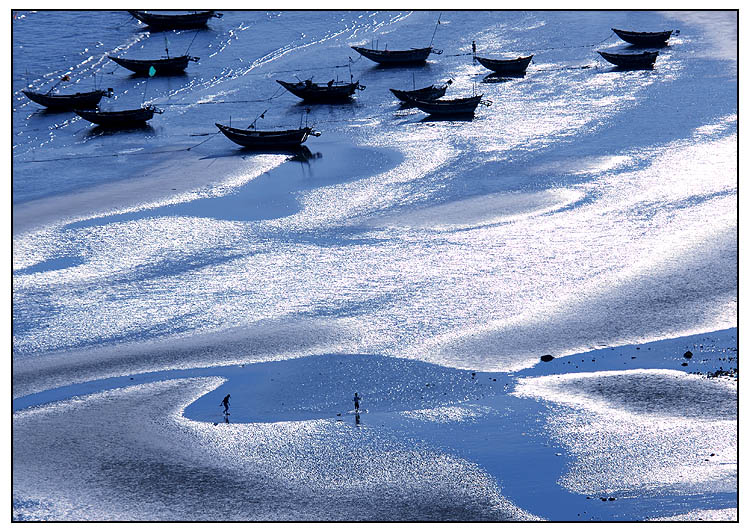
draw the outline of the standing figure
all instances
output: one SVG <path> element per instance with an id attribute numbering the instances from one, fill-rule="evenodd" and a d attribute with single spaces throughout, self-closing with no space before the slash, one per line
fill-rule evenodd
<path id="1" fill-rule="evenodd" d="M 222 404 L 224 408 L 224 416 L 228 415 L 230 394 L 227 394 L 222 401 L 221 405 Z"/>
<path id="2" fill-rule="evenodd" d="M 361 398 L 356 391 L 353 399 L 355 408 L 355 412 L 359 412 L 359 402 Z"/>

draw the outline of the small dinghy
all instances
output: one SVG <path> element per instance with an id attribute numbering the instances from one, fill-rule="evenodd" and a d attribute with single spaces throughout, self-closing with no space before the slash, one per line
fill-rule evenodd
<path id="1" fill-rule="evenodd" d="M 141 126 L 153 118 L 154 114 L 162 114 L 164 111 L 153 106 L 145 106 L 138 109 L 118 111 L 109 111 L 77 109 L 73 111 L 82 118 L 97 125 L 108 128 L 125 128 Z"/>
<path id="2" fill-rule="evenodd" d="M 315 131 L 313 128 L 307 127 L 297 129 L 276 131 L 272 130 L 239 129 L 216 123 L 219 130 L 230 140 L 244 147 L 254 149 L 265 150 L 277 148 L 280 149 L 287 149 L 298 148 L 307 140 L 308 136 L 320 136 L 320 132 Z"/>
<path id="3" fill-rule="evenodd" d="M 607 61 L 623 69 L 652 69 L 659 53 L 655 51 L 648 51 L 636 54 L 618 54 L 599 51 L 597 52 Z"/>
<path id="4" fill-rule="evenodd" d="M 656 47 L 665 46 L 667 41 L 673 33 L 673 30 L 662 31 L 658 32 L 638 32 L 623 30 L 612 28 L 612 31 L 616 34 L 623 40 L 629 43 L 637 46 Z"/>

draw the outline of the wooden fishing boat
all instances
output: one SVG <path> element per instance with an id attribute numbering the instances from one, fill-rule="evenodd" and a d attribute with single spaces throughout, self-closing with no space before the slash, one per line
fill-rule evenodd
<path id="1" fill-rule="evenodd" d="M 665 46 L 667 41 L 673 33 L 673 30 L 662 31 L 658 32 L 638 32 L 623 30 L 612 28 L 612 31 L 618 35 L 623 40 L 637 46 L 645 46 L 656 47 Z"/>
<path id="2" fill-rule="evenodd" d="M 159 30 L 184 29 L 199 28 L 205 26 L 210 18 L 221 18 L 223 14 L 217 13 L 213 10 L 201 11 L 184 14 L 163 14 L 151 13 L 140 10 L 127 10 L 131 15 L 151 28 Z"/>
<path id="3" fill-rule="evenodd" d="M 432 85 L 418 89 L 410 90 L 389 89 L 396 97 L 403 102 L 408 102 L 413 99 L 425 101 L 430 101 L 435 100 L 444 96 L 448 86 L 451 82 L 450 81 L 446 84 L 442 85 Z"/>
<path id="4" fill-rule="evenodd" d="M 597 52 L 607 61 L 623 69 L 652 69 L 659 53 L 655 51 L 648 51 L 636 54 L 617 54 L 599 51 Z"/>
<path id="5" fill-rule="evenodd" d="M 482 100 L 482 95 L 472 97 L 447 100 L 439 100 L 428 101 L 412 99 L 410 101 L 414 106 L 427 113 L 433 115 L 445 116 L 468 115 L 473 115 L 475 110 Z M 486 105 L 491 105 L 491 102 L 486 102 Z"/>
<path id="6" fill-rule="evenodd" d="M 378 50 L 355 46 L 350 47 L 363 56 L 373 61 L 382 65 L 404 65 L 424 63 L 430 54 L 435 53 L 432 47 L 420 48 L 414 48 L 407 50 Z"/>
<path id="7" fill-rule="evenodd" d="M 519 57 L 515 59 L 493 59 L 476 56 L 474 57 L 480 64 L 497 73 L 504 74 L 518 74 L 525 73 L 527 68 L 533 57 L 533 55 L 523 57 Z"/>
<path id="8" fill-rule="evenodd" d="M 219 130 L 229 139 L 237 144 L 247 148 L 262 149 L 270 149 L 274 148 L 287 149 L 298 147 L 305 142 L 310 135 L 315 136 L 320 136 L 320 133 L 309 127 L 289 130 L 274 131 L 270 130 L 242 129 L 234 128 L 217 123 L 215 124 Z"/>
<path id="9" fill-rule="evenodd" d="M 199 58 L 186 55 L 175 57 L 150 60 L 130 59 L 112 56 L 108 56 L 108 58 L 125 68 L 133 72 L 138 75 L 148 75 L 152 66 L 155 71 L 155 75 L 173 75 L 183 73 L 190 61 L 197 62 Z"/>
<path id="10" fill-rule="evenodd" d="M 356 90 L 364 90 L 366 86 L 360 85 L 358 81 L 350 83 L 331 81 L 326 84 L 317 84 L 308 79 L 308 80 L 293 83 L 277 80 L 277 82 L 293 94 L 306 101 L 311 102 L 332 102 L 349 100 Z"/>
<path id="11" fill-rule="evenodd" d="M 22 91 L 28 98 L 37 103 L 50 109 L 57 110 L 89 109 L 96 107 L 104 96 L 110 97 L 113 92 L 111 88 L 106 91 L 102 90 L 71 94 L 47 94 L 35 92 L 27 90 Z"/>
<path id="12" fill-rule="evenodd" d="M 123 128 L 139 126 L 152 119 L 154 114 L 162 114 L 164 111 L 153 106 L 145 106 L 139 109 L 118 111 L 102 111 L 98 109 L 90 110 L 77 109 L 73 111 L 82 118 L 88 121 L 101 126 L 111 128 Z"/>

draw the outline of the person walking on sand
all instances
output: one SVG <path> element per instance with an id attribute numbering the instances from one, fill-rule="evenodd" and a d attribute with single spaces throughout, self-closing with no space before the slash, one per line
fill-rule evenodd
<path id="1" fill-rule="evenodd" d="M 359 412 L 359 402 L 361 398 L 356 391 L 353 399 L 355 408 L 355 412 Z"/>
<path id="2" fill-rule="evenodd" d="M 224 409 L 224 416 L 228 415 L 230 394 L 227 394 L 224 398 L 221 403 L 223 405 Z"/>

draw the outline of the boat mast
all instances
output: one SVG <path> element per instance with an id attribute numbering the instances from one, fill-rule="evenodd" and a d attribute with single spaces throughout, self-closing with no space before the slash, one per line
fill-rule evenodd
<path id="1" fill-rule="evenodd" d="M 429 46 L 432 47 L 437 29 L 440 24 L 440 18 L 442 14 L 443 13 L 440 13 L 435 27 L 431 41 Z"/>
<path id="2" fill-rule="evenodd" d="M 255 119 L 248 127 L 248 129 L 255 129 L 255 125 L 258 119 L 263 119 L 265 114 L 268 110 L 269 109 L 266 109 L 257 117 Z"/>

